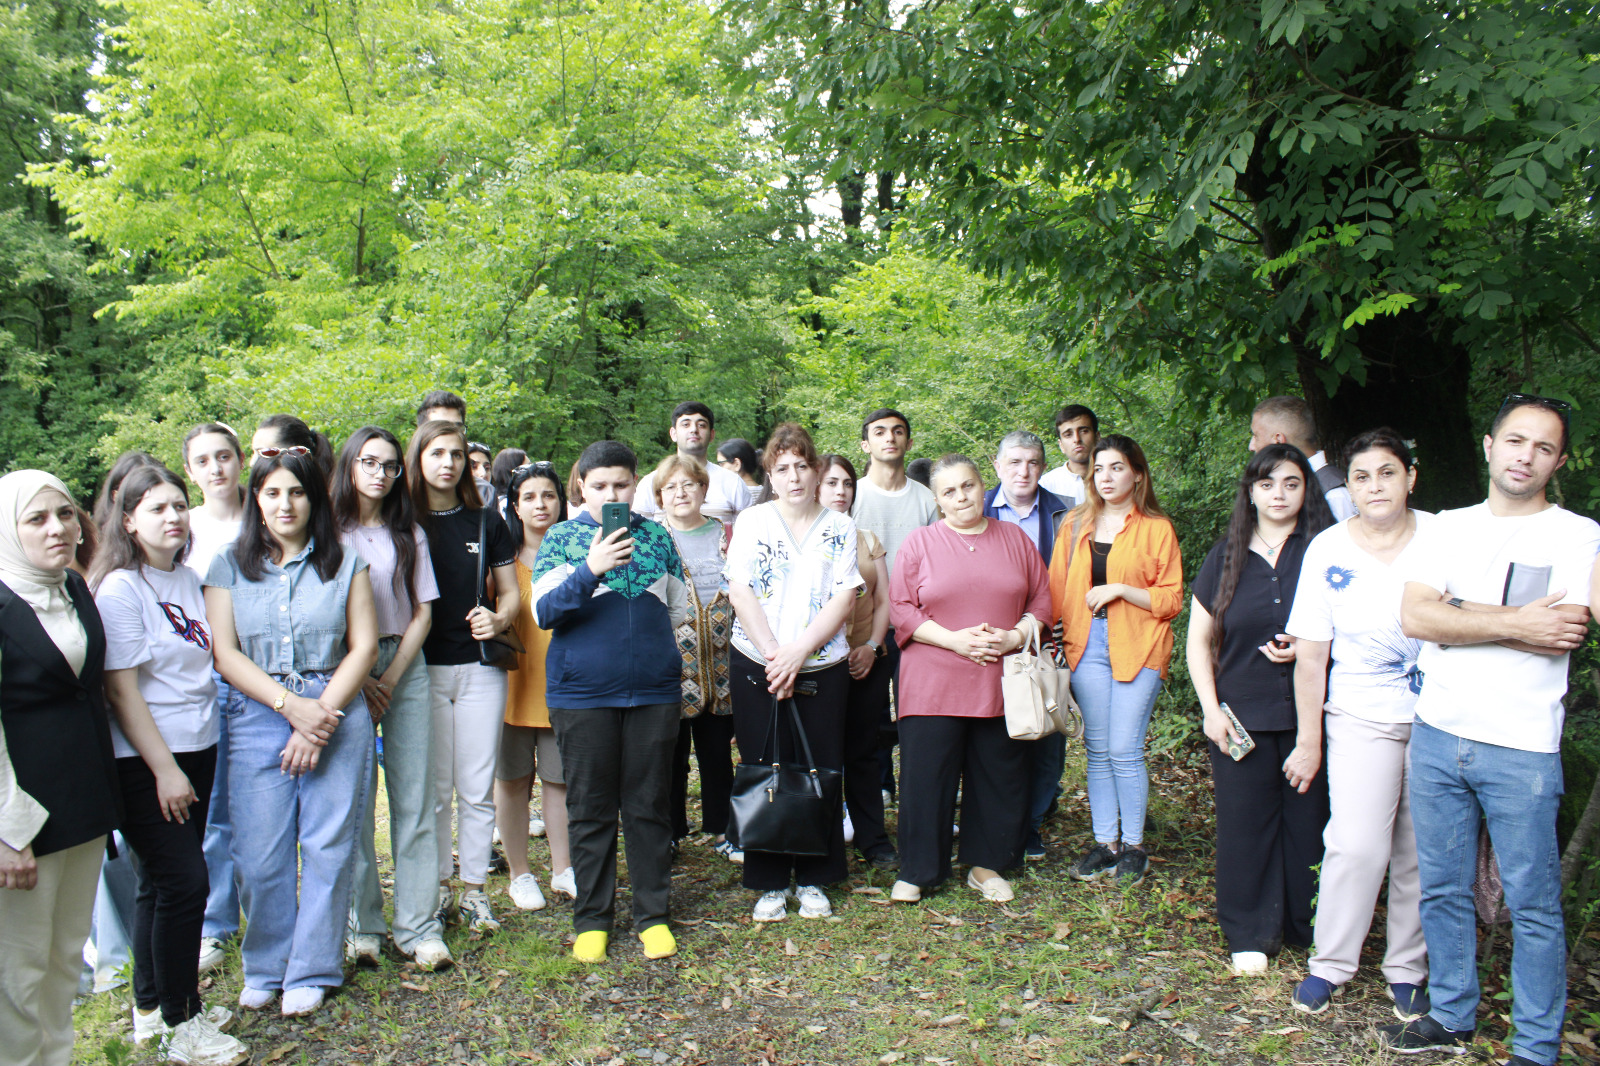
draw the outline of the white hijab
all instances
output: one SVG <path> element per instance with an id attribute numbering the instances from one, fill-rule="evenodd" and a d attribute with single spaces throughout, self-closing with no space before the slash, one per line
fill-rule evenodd
<path id="1" fill-rule="evenodd" d="M 80 672 L 86 659 L 86 635 L 71 598 L 65 589 L 66 569 L 47 570 L 37 567 L 28 557 L 22 546 L 19 531 L 21 517 L 38 494 L 47 489 L 55 489 L 71 502 L 71 493 L 59 479 L 43 470 L 19 470 L 0 477 L 0 580 L 33 608 L 41 624 L 76 673 Z"/>

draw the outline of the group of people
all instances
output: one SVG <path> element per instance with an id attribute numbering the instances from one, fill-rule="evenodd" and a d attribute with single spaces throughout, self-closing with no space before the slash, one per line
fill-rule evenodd
<path id="1" fill-rule="evenodd" d="M 182 466 L 204 501 L 191 511 L 186 479 L 142 452 L 118 459 L 89 518 L 50 474 L 26 469 L 0 477 L 0 1063 L 69 1061 L 72 993 L 108 833 L 114 828 L 139 859 L 133 1029 L 175 1063 L 242 1063 L 229 1008 L 202 1003 L 198 978 L 243 924 L 241 1009 L 312 1013 L 351 963 L 376 963 L 388 938 L 424 970 L 451 964 L 443 927 L 499 928 L 486 887 L 497 835 L 518 909 L 547 905 L 527 850 L 535 775 L 551 857 L 549 889 L 573 897 L 574 958 L 603 962 L 614 927 L 619 828 L 628 864 L 633 929 L 648 959 L 672 956 L 671 863 L 688 830 L 689 761 L 699 762 L 701 828 L 754 894 L 753 921 L 827 917 L 852 844 L 868 865 L 896 872 L 892 900 L 916 902 L 965 867 L 967 887 L 989 902 L 1014 898 L 1008 872 L 1047 855 L 1044 822 L 1059 804 L 1067 737 L 1016 739 L 1007 725 L 1000 661 L 1041 643 L 1067 669 L 1082 720 L 1092 844 L 1069 864 L 1071 877 L 1134 886 L 1148 874 L 1146 733 L 1174 651 L 1173 621 L 1185 604 L 1181 551 L 1142 447 L 1077 404 L 1055 414 L 1062 465 L 1048 471 L 1044 441 L 1024 429 L 1000 439 L 992 459 L 946 454 L 910 477 L 911 420 L 887 407 L 862 419 L 863 474 L 846 454 L 821 454 L 803 426 L 781 423 L 759 450 L 735 438 L 714 453 L 714 412 L 694 401 L 671 412 L 672 453 L 642 476 L 635 451 L 614 440 L 589 444 L 569 471 L 469 439 L 461 399 L 443 390 L 424 397 L 408 442 L 370 425 L 340 447 L 288 414 L 262 420 L 248 447 L 223 422 L 199 424 L 183 440 Z M 1408 506 L 1418 472 L 1409 445 L 1387 428 L 1361 434 L 1346 447 L 1342 472 L 1321 450 L 1304 401 L 1277 396 L 1260 405 L 1227 527 L 1192 580 L 1186 653 L 1210 754 L 1217 809 L 1217 915 L 1236 971 L 1260 973 L 1287 943 L 1312 951 L 1293 1005 L 1316 1014 L 1350 978 L 1388 875 L 1386 978 L 1401 1023 L 1383 1034 L 1400 1051 L 1469 1044 L 1477 1000 L 1472 883 L 1481 821 L 1487 821 L 1514 924 L 1515 1063 L 1554 1063 L 1566 991 L 1555 821 L 1566 654 L 1584 640 L 1600 527 L 1547 501 L 1544 487 L 1567 454 L 1567 406 L 1544 397 L 1509 396 L 1484 439 L 1491 489 L 1485 504 L 1432 516 Z M 844 804 L 819 855 L 746 848 L 731 813 L 734 747 L 752 765 L 806 750 L 816 766 L 841 771 Z M 379 736 L 393 862 L 393 919 L 386 922 L 374 840 Z M 883 808 L 897 792 L 900 816 L 891 841 Z"/>

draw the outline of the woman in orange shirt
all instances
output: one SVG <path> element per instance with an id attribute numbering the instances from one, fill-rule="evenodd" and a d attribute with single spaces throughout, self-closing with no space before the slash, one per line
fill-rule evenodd
<path id="1" fill-rule="evenodd" d="M 1149 863 L 1141 842 L 1149 791 L 1144 746 L 1152 711 L 1173 651 L 1171 621 L 1181 608 L 1182 565 L 1176 532 L 1157 501 L 1144 452 L 1131 438 L 1113 434 L 1100 438 L 1092 454 L 1088 499 L 1069 515 L 1070 533 L 1057 539 L 1050 567 L 1052 610 L 1063 626 L 1066 657 L 1073 670 L 1072 692 L 1082 712 L 1087 763 L 1087 788 L 1096 845 L 1071 868 L 1072 877 L 1088 881 L 1113 872 L 1120 885 L 1131 886 L 1143 879 Z"/>

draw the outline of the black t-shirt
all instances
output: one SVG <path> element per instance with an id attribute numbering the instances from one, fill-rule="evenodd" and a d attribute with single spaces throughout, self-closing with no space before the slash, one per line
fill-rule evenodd
<path id="1" fill-rule="evenodd" d="M 1248 551 L 1239 582 L 1222 620 L 1223 636 L 1219 651 L 1215 682 L 1219 700 L 1228 704 L 1247 731 L 1294 730 L 1297 726 L 1293 680 L 1294 663 L 1275 664 L 1259 651 L 1260 646 L 1287 631 L 1286 627 L 1309 538 L 1297 528 L 1282 544 L 1275 567 L 1255 551 Z M 1196 600 L 1210 612 L 1221 582 L 1225 539 L 1217 541 L 1206 557 L 1191 589 Z"/>
<path id="2" fill-rule="evenodd" d="M 480 512 L 459 507 L 451 511 L 430 513 L 424 524 L 429 540 L 429 546 L 439 597 L 432 605 L 431 627 L 423 647 L 425 658 L 429 665 L 457 665 L 479 662 L 478 642 L 472 638 L 466 617 L 477 603 L 476 593 Z M 490 568 L 514 563 L 517 552 L 502 518 L 496 511 L 488 510 L 485 534 L 488 546 L 486 579 L 491 585 Z"/>

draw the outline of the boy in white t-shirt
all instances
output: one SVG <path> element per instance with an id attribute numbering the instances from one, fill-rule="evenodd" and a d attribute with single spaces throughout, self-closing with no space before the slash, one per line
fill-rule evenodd
<path id="1" fill-rule="evenodd" d="M 676 445 L 679 456 L 697 458 L 707 469 L 710 480 L 701 510 L 704 516 L 718 520 L 730 531 L 739 513 L 752 505 L 753 493 L 740 476 L 708 459 L 708 453 L 715 438 L 713 413 L 707 405 L 696 401 L 681 402 L 673 411 L 669 436 Z M 633 511 L 659 522 L 664 520 L 662 508 L 657 504 L 653 486 L 654 474 L 653 469 L 638 481 L 633 502 Z"/>
<path id="2" fill-rule="evenodd" d="M 1423 678 L 1411 740 L 1410 793 L 1422 887 L 1421 919 L 1430 957 L 1430 1014 L 1380 1031 L 1383 1044 L 1406 1053 L 1438 1048 L 1458 1052 L 1472 1043 L 1479 995 L 1473 881 L 1480 811 L 1494 843 L 1514 930 L 1512 977 L 1515 1066 L 1548 1066 L 1558 1059 L 1566 995 L 1566 957 L 1555 824 L 1562 788 L 1560 744 L 1569 652 L 1585 640 L 1600 525 L 1546 501 L 1545 485 L 1566 459 L 1568 404 L 1518 393 L 1506 398 L 1484 443 L 1491 487 L 1486 503 L 1443 513 L 1419 533 L 1405 563 L 1402 623 L 1407 636 L 1424 641 L 1418 664 Z"/>

